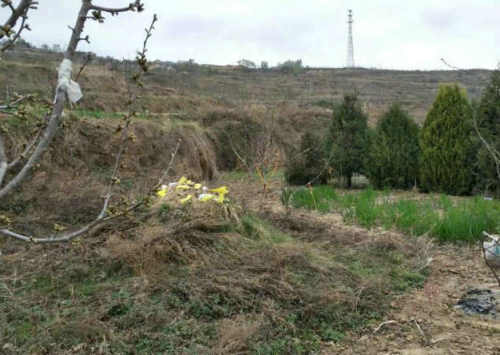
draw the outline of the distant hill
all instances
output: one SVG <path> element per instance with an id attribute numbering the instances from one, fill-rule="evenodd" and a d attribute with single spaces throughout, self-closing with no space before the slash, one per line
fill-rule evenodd
<path id="1" fill-rule="evenodd" d="M 400 102 L 420 124 L 424 120 L 427 112 L 434 99 L 440 84 L 447 83 L 458 83 L 466 89 L 470 98 L 478 99 L 492 72 L 487 70 L 444 71 L 398 71 L 356 68 L 352 69 L 306 68 L 294 73 L 285 73 L 277 69 L 255 70 L 234 66 L 199 65 L 190 61 L 181 63 L 163 62 L 155 62 L 150 73 L 146 77 L 148 94 L 155 96 L 175 92 L 182 96 L 211 98 L 230 107 L 253 104 L 264 105 L 269 108 L 278 105 L 293 105 L 299 109 L 309 109 L 315 107 L 330 108 L 332 102 L 340 100 L 344 93 L 357 91 L 370 117 L 370 122 L 374 123 L 391 103 Z M 8 86 L 19 91 L 46 91 L 47 87 L 55 85 L 56 67 L 63 54 L 35 49 L 24 48 L 8 53 L 0 67 L 0 92 L 4 93 Z M 96 80 L 83 83 L 92 94 L 111 98 L 122 91 L 114 85 L 98 85 L 99 77 L 104 80 L 122 75 L 125 69 L 130 70 L 130 62 L 124 64 L 115 59 L 98 57 L 94 59 L 91 71 Z M 112 110 L 117 108 L 115 103 L 120 100 L 112 99 Z M 88 100 L 85 105 L 91 108 L 93 100 Z M 80 62 L 86 54 L 80 53 Z M 157 107 L 152 110 L 157 111 L 161 107 Z"/>
<path id="2" fill-rule="evenodd" d="M 440 84 L 449 83 L 458 83 L 466 89 L 470 98 L 478 99 L 492 72 L 488 70 L 441 71 L 398 71 L 356 68 L 352 69 L 320 69 L 308 68 L 299 73 L 282 73 L 276 70 L 260 71 L 232 67 L 200 66 L 197 71 L 186 72 L 157 70 L 148 77 L 153 82 L 189 92 L 193 94 L 213 96 L 234 102 L 250 102 L 269 105 L 284 102 L 292 102 L 302 107 L 313 106 L 330 107 L 332 102 L 340 100 L 345 92 L 358 91 L 372 122 L 376 120 L 391 103 L 400 102 L 418 122 L 422 122 L 435 97 Z"/>

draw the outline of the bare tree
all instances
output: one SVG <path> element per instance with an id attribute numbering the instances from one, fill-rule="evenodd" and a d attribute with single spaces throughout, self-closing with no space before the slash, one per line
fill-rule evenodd
<path id="1" fill-rule="evenodd" d="M 72 65 L 78 45 L 82 41 L 89 42 L 89 36 L 83 36 L 85 25 L 89 19 L 103 24 L 106 13 L 114 16 L 128 12 L 141 12 L 145 9 L 142 1 L 136 0 L 128 5 L 120 8 L 111 8 L 95 5 L 93 0 L 81 0 L 81 5 L 74 27 L 70 27 L 71 35 L 69 43 L 64 53 L 64 58 L 60 65 L 58 75 L 58 83 L 50 112 L 47 116 L 45 125 L 19 157 L 9 160 L 7 156 L 3 138 L 0 134 L 0 199 L 4 198 L 23 182 L 39 161 L 50 145 L 61 123 L 63 110 L 68 100 L 75 102 L 81 98 L 81 93 L 78 84 L 71 79 L 72 71 Z M 124 118 L 124 126 L 122 130 L 122 142 L 117 153 L 110 184 L 105 194 L 101 211 L 93 221 L 73 231 L 61 233 L 46 237 L 37 237 L 26 235 L 10 230 L 8 219 L 0 222 L 0 235 L 15 238 L 23 241 L 41 243 L 67 242 L 90 231 L 94 227 L 116 217 L 108 214 L 108 209 L 112 195 L 113 184 L 117 182 L 117 174 L 126 141 L 128 137 L 128 130 L 131 120 L 136 115 L 132 105 L 136 98 L 131 92 L 127 101 L 129 108 L 128 114 Z M 8 19 L 0 28 L 0 39 L 7 38 L 0 50 L 0 54 L 13 46 L 24 30 L 30 30 L 27 20 L 30 12 L 37 9 L 39 2 L 32 0 L 21 0 L 15 5 L 13 0 L 0 0 L 2 8 L 8 9 L 11 13 Z M 138 86 L 142 88 L 141 75 L 148 70 L 149 63 L 146 58 L 147 45 L 157 20 L 156 14 L 150 26 L 146 31 L 146 36 L 143 46 L 142 51 L 138 52 L 136 60 L 140 71 L 132 78 Z M 124 209 L 121 214 L 127 213 L 147 201 L 148 196 L 155 190 L 155 185 L 144 199 Z M 11 175 L 11 180 L 4 181 Z"/>

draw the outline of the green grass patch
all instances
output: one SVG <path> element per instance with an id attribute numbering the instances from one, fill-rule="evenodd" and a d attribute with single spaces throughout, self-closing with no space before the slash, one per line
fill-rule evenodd
<path id="1" fill-rule="evenodd" d="M 321 212 L 328 212 L 331 210 L 332 202 L 337 201 L 338 197 L 334 189 L 329 186 L 324 185 L 320 186 L 316 186 L 312 188 L 301 188 L 292 193 L 291 199 L 291 203 L 293 207 L 298 208 L 305 208 L 311 210 L 317 210 Z"/>
<path id="2" fill-rule="evenodd" d="M 114 112 L 107 112 L 99 110 L 92 110 L 80 108 L 78 108 L 73 110 L 72 109 L 72 113 L 76 115 L 78 117 L 99 119 L 116 118 L 114 119 L 123 117 L 123 114 L 118 113 Z"/>
<path id="3" fill-rule="evenodd" d="M 461 201 L 455 205 L 449 204 L 443 206 L 443 216 L 432 230 L 432 234 L 436 236 L 442 241 L 459 241 L 474 242 L 480 239 L 483 231 L 494 232 L 497 230 L 500 217 L 500 204 L 496 201 L 488 201 L 478 197 Z"/>
<path id="4" fill-rule="evenodd" d="M 303 188 L 296 190 L 292 196 L 292 206 L 323 212 L 340 212 L 347 223 L 357 224 L 367 228 L 381 226 L 387 229 L 395 229 L 408 234 L 419 236 L 427 233 L 442 242 L 474 242 L 481 239 L 483 231 L 496 232 L 500 218 L 500 202 L 485 200 L 479 197 L 465 199 L 453 200 L 449 197 L 444 195 L 417 200 L 411 199 L 392 200 L 387 198 L 388 193 L 366 189 L 360 192 L 349 193 L 344 195 L 337 194 L 331 186 L 317 186 L 309 189 Z"/>

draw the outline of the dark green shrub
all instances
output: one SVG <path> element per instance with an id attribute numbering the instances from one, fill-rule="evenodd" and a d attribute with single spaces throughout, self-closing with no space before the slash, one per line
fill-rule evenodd
<path id="1" fill-rule="evenodd" d="M 500 152 L 500 69 L 493 72 L 490 82 L 483 94 L 476 112 L 476 117 L 478 121 L 478 125 L 481 135 L 487 142 L 493 148 Z M 496 196 L 500 196 L 500 177 L 497 173 L 496 165 L 491 154 L 483 143 L 478 151 L 478 168 L 477 187 L 482 190 L 494 193 Z"/>
<path id="2" fill-rule="evenodd" d="M 326 162 L 324 158 L 324 152 L 320 143 L 320 138 L 310 132 L 306 132 L 302 137 L 299 151 L 293 149 L 288 152 L 285 170 L 285 178 L 288 183 L 294 185 L 304 185 L 308 183 L 315 184 L 325 184 L 327 181 L 327 175 Z"/>
<path id="3" fill-rule="evenodd" d="M 299 60 L 288 60 L 284 62 L 277 65 L 277 68 L 280 72 L 285 73 L 291 73 L 296 74 L 301 73 L 304 69 L 304 67 L 301 59 L 297 59 Z"/>
<path id="4" fill-rule="evenodd" d="M 373 136 L 366 162 L 367 173 L 371 183 L 377 188 L 382 188 L 389 187 L 403 189 L 408 189 L 415 185 L 418 177 L 419 143 L 419 129 L 415 122 L 410 118 L 407 112 L 403 111 L 399 105 L 394 104 L 378 123 Z"/>
<path id="5" fill-rule="evenodd" d="M 344 96 L 343 102 L 335 107 L 332 120 L 326 141 L 326 153 L 332 172 L 335 176 L 344 178 L 348 187 L 352 187 L 352 178 L 355 173 L 364 173 L 364 164 L 367 148 L 368 136 L 367 123 L 367 117 L 362 110 L 356 94 L 350 94 Z"/>
<path id="6" fill-rule="evenodd" d="M 464 90 L 460 89 L 456 84 L 452 86 L 441 86 L 436 99 L 426 119 L 420 135 L 421 153 L 420 175 L 421 179 L 421 186 L 424 191 L 435 191 L 455 195 L 470 194 L 473 184 L 473 158 L 474 152 L 472 118 L 472 111 Z"/>

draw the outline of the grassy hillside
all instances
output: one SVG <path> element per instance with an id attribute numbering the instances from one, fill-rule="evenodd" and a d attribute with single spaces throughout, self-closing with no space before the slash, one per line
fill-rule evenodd
<path id="1" fill-rule="evenodd" d="M 191 72 L 156 71 L 150 75 L 152 81 L 183 91 L 220 98 L 236 103 L 247 102 L 272 105 L 285 101 L 294 103 L 300 107 L 318 106 L 327 107 L 332 100 L 339 101 L 345 93 L 357 90 L 373 123 L 392 102 L 399 102 L 420 122 L 424 120 L 427 111 L 435 97 L 439 84 L 456 82 L 465 87 L 472 98 L 478 98 L 490 75 L 489 71 L 482 70 L 454 71 L 396 71 L 369 69 L 307 69 L 297 74 L 287 74 L 274 71 L 247 71 L 236 68 L 218 67 L 210 67 Z"/>
<path id="2" fill-rule="evenodd" d="M 470 97 L 477 100 L 489 79 L 491 72 L 486 70 L 446 71 L 399 71 L 368 69 L 305 69 L 299 73 L 282 73 L 276 70 L 260 71 L 251 71 L 229 66 L 203 66 L 197 65 L 185 67 L 176 66 L 172 69 L 165 65 L 157 66 L 146 77 L 147 91 L 144 101 L 149 111 L 185 115 L 206 116 L 214 107 L 241 110 L 243 106 L 262 105 L 288 118 L 289 111 L 304 112 L 312 108 L 329 108 L 332 101 L 340 100 L 345 92 L 358 91 L 372 123 L 376 121 L 392 102 L 399 102 L 418 122 L 422 122 L 436 95 L 439 85 L 443 83 L 457 83 L 466 88 Z M 0 65 L 0 92 L 4 93 L 7 87 L 14 88 L 20 92 L 41 91 L 55 84 L 59 54 L 47 53 L 20 51 L 6 55 L 6 61 Z M 118 112 L 123 103 L 120 98 L 126 89 L 123 67 L 110 63 L 104 64 L 93 64 L 85 71 L 80 81 L 86 94 L 82 105 L 86 108 Z M 95 63 L 107 63 L 101 57 Z"/>

